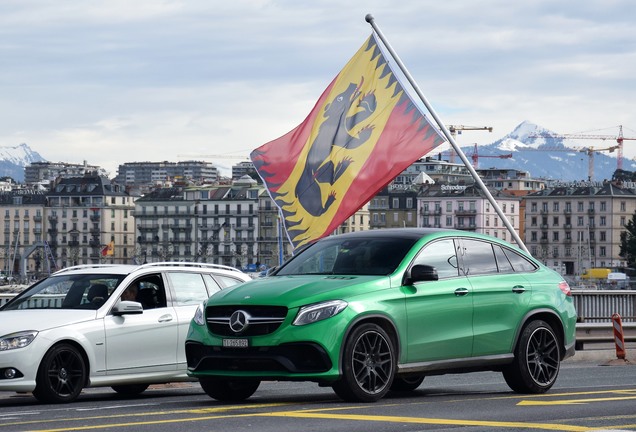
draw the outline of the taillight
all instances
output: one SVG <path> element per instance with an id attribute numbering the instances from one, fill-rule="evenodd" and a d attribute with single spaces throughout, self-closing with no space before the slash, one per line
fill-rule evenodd
<path id="1" fill-rule="evenodd" d="M 571 290 L 568 283 L 565 281 L 561 281 L 559 284 L 559 289 L 567 296 L 571 296 Z"/>

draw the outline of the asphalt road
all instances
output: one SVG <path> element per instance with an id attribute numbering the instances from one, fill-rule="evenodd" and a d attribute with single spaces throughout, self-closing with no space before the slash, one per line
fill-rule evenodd
<path id="1" fill-rule="evenodd" d="M 64 405 L 40 405 L 29 394 L 0 393 L 0 431 L 87 431 L 91 430 L 172 432 L 177 431 L 255 431 L 263 432 L 320 431 L 373 432 L 458 431 L 545 431 L 636 430 L 636 367 L 630 362 L 618 362 L 610 349 L 593 352 L 579 352 L 577 358 L 563 363 L 558 381 L 551 391 L 543 395 L 522 395 L 511 392 L 499 373 L 488 372 L 427 377 L 416 393 L 393 394 L 374 404 L 351 404 L 339 400 L 329 388 L 322 388 L 312 383 L 263 383 L 255 395 L 243 404 L 224 405 L 213 400 L 203 393 L 196 383 L 153 386 L 140 397 L 124 399 L 109 389 L 87 389 L 75 403 Z"/>

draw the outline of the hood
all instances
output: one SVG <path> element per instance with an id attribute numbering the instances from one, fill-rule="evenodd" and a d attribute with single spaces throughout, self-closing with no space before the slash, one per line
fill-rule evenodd
<path id="1" fill-rule="evenodd" d="M 250 304 L 255 305 L 283 305 L 291 308 L 318 302 L 335 299 L 349 299 L 358 295 L 382 289 L 390 288 L 390 279 L 386 276 L 343 276 L 321 275 L 296 275 L 294 276 L 272 276 L 265 278 L 251 281 L 217 292 L 210 298 L 208 305 Z"/>
<path id="2" fill-rule="evenodd" d="M 92 310 L 45 309 L 25 309 L 19 310 L 0 311 L 0 337 L 17 332 L 31 330 L 42 331 L 66 325 L 92 320 L 96 319 L 96 311 Z"/>

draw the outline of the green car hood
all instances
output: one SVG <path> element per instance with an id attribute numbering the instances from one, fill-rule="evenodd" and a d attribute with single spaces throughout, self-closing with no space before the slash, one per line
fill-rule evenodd
<path id="1" fill-rule="evenodd" d="M 388 276 L 347 276 L 325 275 L 299 275 L 297 276 L 273 276 L 244 283 L 215 293 L 208 301 L 208 305 L 232 305 L 236 304 L 269 305 L 284 305 L 290 308 L 323 301 L 337 299 L 348 299 L 361 294 L 392 287 Z"/>

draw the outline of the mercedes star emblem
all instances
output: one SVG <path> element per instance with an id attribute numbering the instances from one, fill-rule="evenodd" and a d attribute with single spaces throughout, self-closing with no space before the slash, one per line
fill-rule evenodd
<path id="1" fill-rule="evenodd" d="M 249 319 L 250 317 L 248 313 L 242 310 L 234 311 L 230 317 L 229 326 L 232 331 L 236 333 L 239 333 L 245 330 L 249 325 Z"/>

